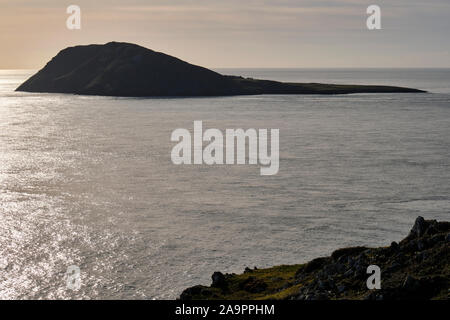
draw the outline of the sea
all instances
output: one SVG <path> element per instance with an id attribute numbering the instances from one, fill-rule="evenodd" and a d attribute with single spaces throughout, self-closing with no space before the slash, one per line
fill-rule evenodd
<path id="1" fill-rule="evenodd" d="M 351 246 L 387 246 L 406 237 L 418 215 L 427 219 L 450 220 L 450 69 L 219 69 L 220 73 L 280 81 L 394 85 L 424 89 L 429 93 L 327 95 L 271 95 L 181 98 L 130 98 L 14 92 L 36 70 L 0 70 L 0 299 L 175 299 L 185 288 L 199 284 L 210 285 L 212 272 L 242 273 L 245 268 L 304 263 L 316 257 L 330 255 L 334 249 Z M 170 155 L 175 143 L 171 141 L 171 133 L 178 128 L 192 129 L 195 120 L 202 120 L 204 129 L 279 129 L 280 167 L 277 175 L 262 176 L 258 165 L 173 165 Z"/>

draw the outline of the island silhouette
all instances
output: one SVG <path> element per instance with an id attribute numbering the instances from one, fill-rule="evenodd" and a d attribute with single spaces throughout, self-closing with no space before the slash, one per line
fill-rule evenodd
<path id="1" fill-rule="evenodd" d="M 16 91 L 112 96 L 137 97 L 172 96 L 217 96 L 271 94 L 340 94 L 363 93 L 387 93 L 426 92 L 421 90 L 402 87 L 370 85 L 347 85 L 312 83 L 287 83 L 234 76 L 223 75 L 203 67 L 191 64 L 169 55 L 151 50 L 135 44 L 119 42 L 110 42 L 102 45 L 97 44 L 69 47 L 61 51 L 39 71 L 18 87 Z"/>

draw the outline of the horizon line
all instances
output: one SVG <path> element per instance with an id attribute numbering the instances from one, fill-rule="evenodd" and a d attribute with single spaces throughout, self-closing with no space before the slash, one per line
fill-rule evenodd
<path id="1" fill-rule="evenodd" d="M 278 69 L 276 70 L 305 69 L 317 70 L 320 69 L 336 70 L 345 69 L 371 69 L 375 70 L 398 69 L 410 69 L 408 70 L 414 69 L 418 70 L 431 69 L 450 69 L 450 66 L 428 67 L 416 67 L 418 66 L 412 67 L 326 67 L 301 67 L 297 66 L 293 67 L 210 67 L 200 66 L 209 69 L 236 69 L 259 70 L 273 70 Z M 5 71 L 26 71 L 31 70 L 29 71 L 39 70 L 45 67 L 45 66 L 37 68 L 0 68 L 0 70 Z"/>

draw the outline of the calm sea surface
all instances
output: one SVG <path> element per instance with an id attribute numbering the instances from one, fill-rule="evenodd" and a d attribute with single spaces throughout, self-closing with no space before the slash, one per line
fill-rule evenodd
<path id="1" fill-rule="evenodd" d="M 429 94 L 364 94 L 337 96 L 270 95 L 210 98 L 144 99 L 77 96 L 71 95 L 17 93 L 13 90 L 33 72 L 0 70 L 0 298 L 160 299 L 177 297 L 183 289 L 195 284 L 209 284 L 213 271 L 240 272 L 246 267 L 301 263 L 340 247 L 361 245 L 378 246 L 403 239 L 418 215 L 439 220 L 450 219 L 450 70 L 283 70 L 227 69 L 224 73 L 287 81 L 381 84 L 400 85 L 429 90 Z M 192 129 L 194 120 L 203 120 L 203 128 L 280 128 L 280 170 L 277 176 L 260 176 L 258 166 L 174 166 L 170 159 L 170 133 L 177 128 Z M 71 264 L 81 268 L 82 288 L 76 292 L 66 289 L 65 272 Z"/>

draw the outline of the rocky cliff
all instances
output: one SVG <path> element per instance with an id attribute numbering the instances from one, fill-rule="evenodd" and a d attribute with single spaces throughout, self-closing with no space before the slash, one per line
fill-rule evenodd
<path id="1" fill-rule="evenodd" d="M 183 300 L 212 299 L 287 299 L 310 300 L 348 299 L 355 300 L 404 300 L 427 299 L 449 299 L 450 281 L 450 223 L 428 220 L 418 217 L 409 235 L 399 243 L 393 242 L 390 246 L 377 248 L 353 247 L 336 250 L 330 256 L 318 258 L 302 265 L 281 266 L 265 269 L 246 269 L 243 274 L 224 274 L 217 272 L 213 273 L 211 286 L 197 286 L 186 289 L 179 297 Z M 378 265 L 381 270 L 381 289 L 368 290 L 366 282 L 369 275 L 366 268 L 370 265 Z"/>

